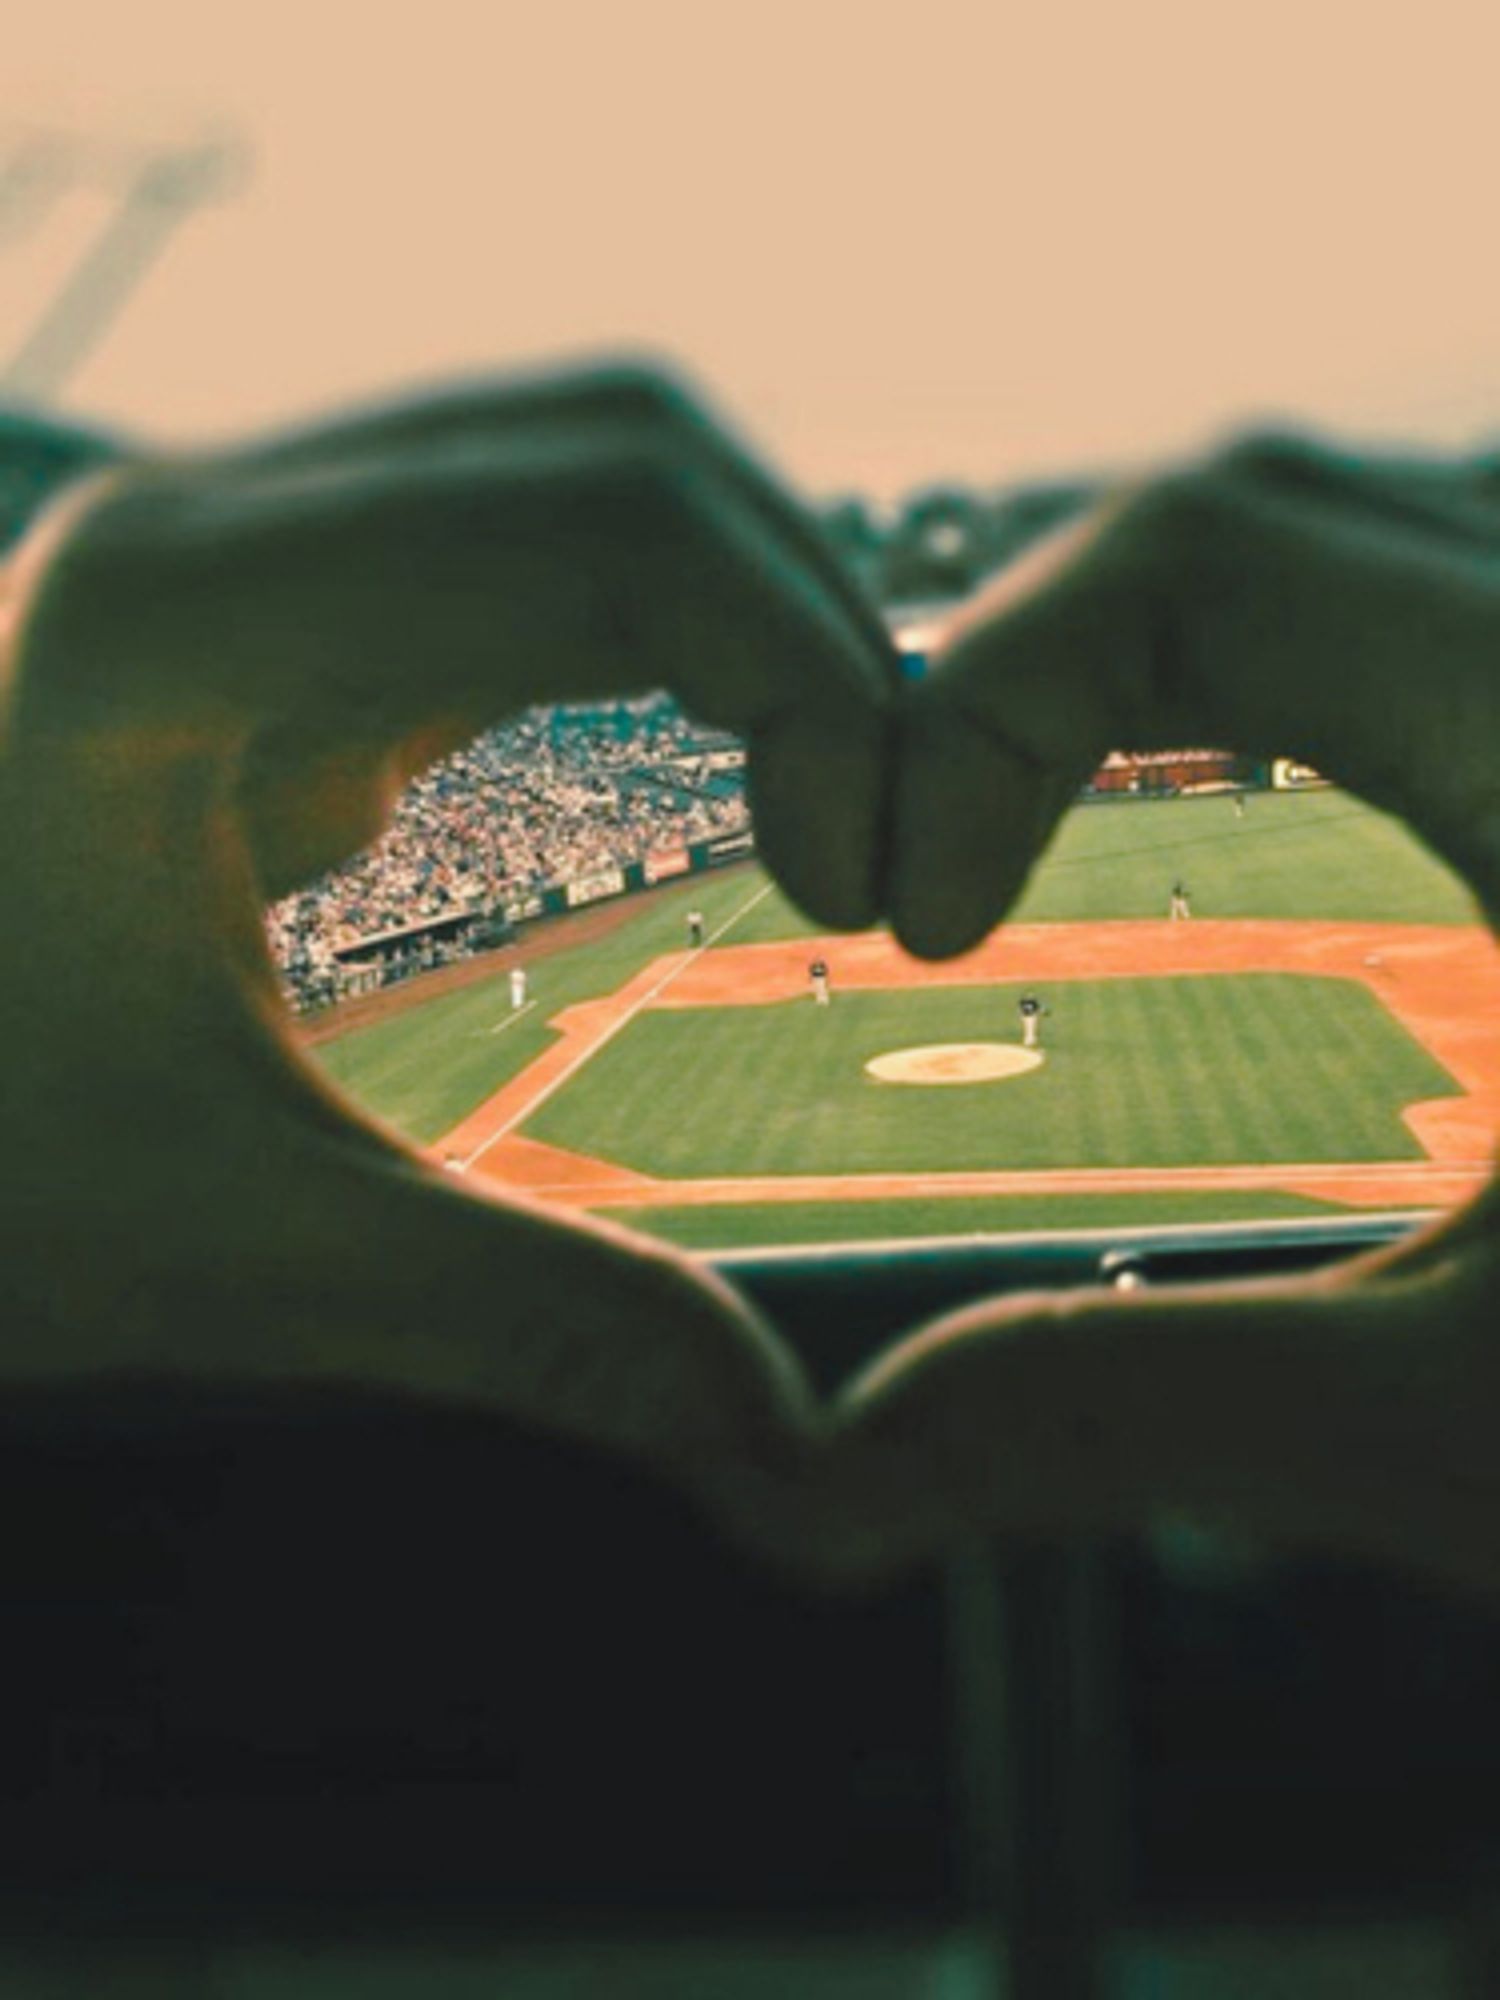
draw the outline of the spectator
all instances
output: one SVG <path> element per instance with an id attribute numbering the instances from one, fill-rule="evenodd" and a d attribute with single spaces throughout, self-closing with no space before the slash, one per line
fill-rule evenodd
<path id="1" fill-rule="evenodd" d="M 598 710 L 540 709 L 487 733 L 416 780 L 398 803 L 389 831 L 364 854 L 272 908 L 267 919 L 269 939 L 293 1005 L 305 1011 L 340 998 L 349 971 L 337 955 L 364 939 L 472 912 L 479 919 L 547 888 L 641 860 L 656 847 L 677 847 L 745 829 L 749 823 L 741 766 L 723 764 L 724 737 L 691 723 L 665 696 Z M 466 935 L 416 941 L 414 954 L 400 947 L 380 955 L 376 976 L 383 983 L 479 947 L 485 926 L 476 923 L 474 942 Z"/>

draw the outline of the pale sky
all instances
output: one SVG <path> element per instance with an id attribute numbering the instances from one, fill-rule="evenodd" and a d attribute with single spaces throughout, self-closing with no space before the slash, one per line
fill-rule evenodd
<path id="1" fill-rule="evenodd" d="M 64 396 L 66 408 L 163 438 L 234 432 L 454 371 L 506 368 L 628 345 L 681 359 L 783 470 L 809 492 L 896 491 L 946 475 L 988 483 L 1152 459 L 1264 414 L 1365 435 L 1455 443 L 1500 434 L 1499 5 L 1448 0 L 1069 3 L 983 0 L 604 0 L 356 5 L 340 0 L 23 0 L 9 12 L 0 79 L 0 124 L 41 123 L 95 136 L 237 128 L 254 157 L 241 193 L 189 220 Z M 102 216 L 102 196 L 76 193 L 0 248 L 0 359 L 9 355 Z"/>

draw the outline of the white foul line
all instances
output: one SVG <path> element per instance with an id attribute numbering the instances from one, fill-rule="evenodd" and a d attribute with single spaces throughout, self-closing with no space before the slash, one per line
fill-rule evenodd
<path id="1" fill-rule="evenodd" d="M 459 1171 L 465 1171 L 549 1099 L 688 967 L 698 956 L 721 938 L 771 892 L 774 883 L 767 881 L 706 938 L 703 945 L 688 951 L 680 961 L 674 964 L 643 994 L 539 1091 L 466 1157 L 455 1163 Z"/>
<path id="2" fill-rule="evenodd" d="M 512 1011 L 493 1026 L 479 1032 L 489 1035 L 493 1035 L 503 1032 L 535 1007 L 536 1001 L 532 999 L 527 1001 L 519 1008 Z"/>

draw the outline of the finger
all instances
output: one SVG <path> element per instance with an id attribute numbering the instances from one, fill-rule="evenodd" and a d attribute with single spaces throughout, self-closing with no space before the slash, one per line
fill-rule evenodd
<path id="1" fill-rule="evenodd" d="M 1353 453 L 1305 436 L 1268 433 L 1239 440 L 1208 463 L 1207 475 L 1222 482 L 1310 503 L 1398 531 L 1403 538 L 1419 536 L 1449 549 L 1464 543 L 1486 554 L 1493 553 L 1497 529 L 1495 461 Z"/>
<path id="2" fill-rule="evenodd" d="M 825 550 L 789 546 L 790 505 L 772 519 L 718 463 L 706 468 L 658 424 L 566 420 L 456 435 L 446 423 L 383 453 L 198 462 L 128 478 L 80 522 L 52 569 L 37 623 L 70 624 L 69 653 L 108 620 L 115 659 L 133 653 L 125 698 L 138 707 L 155 680 L 200 710 L 342 717 L 367 729 L 393 729 L 425 712 L 496 713 L 533 701 L 583 699 L 674 684 L 749 723 L 816 681 L 830 647 L 884 696 L 895 683 L 894 651 L 866 607 L 857 620 Z M 757 627 L 769 619 L 781 651 L 761 657 Z"/>
<path id="3" fill-rule="evenodd" d="M 1205 468 L 1174 540 L 1192 538 L 1217 586 L 1194 610 L 1185 657 L 1201 709 L 1213 717 L 1221 738 L 1255 751 L 1278 739 L 1282 749 L 1337 776 L 1373 802 L 1406 818 L 1471 882 L 1491 913 L 1500 905 L 1500 844 L 1489 805 L 1491 749 L 1500 732 L 1500 684 L 1491 667 L 1500 632 L 1500 503 L 1472 467 L 1408 468 L 1358 462 L 1293 442 L 1249 442 Z"/>
<path id="4" fill-rule="evenodd" d="M 482 725 L 462 715 L 445 721 L 437 718 L 393 744 L 384 735 L 360 736 L 345 725 L 331 730 L 310 724 L 266 728 L 245 747 L 231 792 L 255 866 L 262 898 L 271 903 L 363 851 L 381 837 L 407 784 L 428 766 L 468 745 Z"/>
<path id="5" fill-rule="evenodd" d="M 883 631 L 873 642 L 783 525 L 796 511 L 745 499 L 747 481 L 619 418 L 618 397 L 594 398 L 614 411 L 608 427 L 577 422 L 576 398 L 563 398 L 564 422 L 514 424 L 501 438 L 443 411 L 432 422 L 412 413 L 377 425 L 383 449 L 366 448 L 358 426 L 321 452 L 312 446 L 143 478 L 87 516 L 63 554 L 34 634 L 33 727 L 160 729 L 237 761 L 235 792 L 266 893 L 282 891 L 358 849 L 379 828 L 420 741 L 461 718 L 473 729 L 527 704 L 671 687 L 695 714 L 746 735 L 767 850 L 797 900 L 823 922 L 858 928 L 878 915 L 887 746 L 883 714 L 895 659 Z"/>
<path id="6" fill-rule="evenodd" d="M 947 957 L 972 946 L 994 927 L 1019 893 L 1061 815 L 1117 735 L 1124 701 L 1120 682 L 1099 671 L 1107 633 L 1112 658 L 1131 646 L 1130 630 L 1116 619 L 1088 559 L 1107 517 L 1102 514 L 1051 539 L 984 593 L 955 621 L 929 675 L 909 690 L 899 710 L 902 746 L 894 796 L 888 891 L 895 931 L 907 948 L 922 957 Z M 1132 649 L 1143 656 L 1143 632 Z"/>
<path id="7" fill-rule="evenodd" d="M 701 590 L 679 610 L 677 689 L 691 712 L 743 736 L 748 749 L 748 791 L 760 854 L 787 893 L 814 920 L 842 930 L 868 927 L 884 912 L 884 841 L 892 751 L 887 674 L 893 655 L 888 638 L 874 654 L 813 576 L 783 567 L 755 518 L 718 514 L 693 555 Z"/>
<path id="8" fill-rule="evenodd" d="M 41 680 L 41 702 L 66 722 L 131 717 L 250 742 L 240 786 L 267 884 L 282 888 L 352 853 L 378 825 L 392 795 L 389 772 L 414 768 L 409 744 L 448 716 L 472 732 L 526 704 L 672 687 L 694 713 L 759 739 L 772 851 L 786 854 L 792 893 L 830 924 L 868 923 L 880 907 L 872 857 L 884 758 L 877 709 L 894 669 L 887 639 L 872 647 L 837 597 L 766 526 L 763 512 L 631 434 L 531 428 L 497 460 L 492 446 L 444 430 L 443 440 L 388 458 L 313 467 L 307 460 L 146 480 L 83 522 L 37 635 L 55 657 Z M 810 701 L 837 750 L 839 789 L 823 791 L 816 842 L 781 841 L 777 823 L 807 813 L 810 730 L 782 719 Z M 85 684 L 100 652 L 110 654 L 110 671 Z"/>
<path id="9" fill-rule="evenodd" d="M 1038 804 L 1053 792 L 1046 773 L 988 722 L 978 722 L 955 703 L 938 697 L 912 703 L 902 720 L 902 748 L 894 790 L 888 896 L 891 925 L 901 945 L 920 958 L 941 959 L 968 950 L 989 933 L 1018 893 L 1039 851 Z"/>
<path id="10" fill-rule="evenodd" d="M 1294 755 L 1345 781 L 1373 802 L 1406 818 L 1476 887 L 1489 910 L 1500 908 L 1500 841 L 1490 804 L 1490 747 L 1500 735 L 1500 682 L 1491 665 L 1500 636 L 1500 498 L 1483 470 L 1355 461 L 1286 440 L 1251 441 L 1105 506 L 1006 573 L 964 616 L 939 661 L 933 692 L 990 725 L 1049 777 L 1078 773 L 1110 747 L 1203 740 L 1256 755 Z"/>
<path id="11" fill-rule="evenodd" d="M 427 709 L 504 713 L 517 704 L 641 691 L 692 674 L 712 684 L 714 656 L 691 652 L 688 640 L 731 639 L 745 596 L 816 595 L 821 618 L 888 688 L 894 681 L 894 654 L 875 620 L 789 502 L 774 508 L 697 444 L 685 450 L 681 429 L 630 419 L 578 421 L 572 418 L 455 432 L 450 425 L 408 426 L 392 450 L 199 460 L 128 477 L 79 524 L 54 566 L 38 610 L 38 625 L 70 623 L 67 652 L 108 620 L 116 659 L 131 650 L 130 696 L 137 704 L 153 679 L 196 708 L 267 714 L 338 714 L 390 730 Z M 758 561 L 720 617 L 696 564 L 722 540 Z M 780 692 L 818 670 L 817 659 L 780 664 Z"/>
<path id="12" fill-rule="evenodd" d="M 1412 822 L 1496 906 L 1500 855 L 1488 806 L 1489 747 L 1500 733 L 1500 683 L 1490 665 L 1500 636 L 1500 498 L 1478 468 L 1349 458 L 1294 439 L 1250 439 L 1143 492 L 1121 507 L 1090 564 L 1129 637 L 1144 644 L 1121 692 L 1137 741 L 1194 738 L 1265 756 L 1288 755 L 1307 761 Z"/>
<path id="13" fill-rule="evenodd" d="M 874 924 L 883 912 L 883 837 L 889 746 L 885 719 L 871 704 L 818 701 L 783 709 L 749 731 L 748 794 L 759 855 L 782 888 L 810 918 L 833 929 L 860 930 Z"/>
<path id="14" fill-rule="evenodd" d="M 659 364 L 628 361 L 457 386 L 420 399 L 359 410 L 250 447 L 239 455 L 246 464 L 316 466 L 473 441 L 480 436 L 507 439 L 564 428 L 596 430 L 628 425 L 663 442 L 698 472 L 733 487 L 766 534 L 781 542 L 783 558 L 807 567 L 842 609 L 853 630 L 878 651 L 886 642 L 883 621 L 819 527 L 726 427 L 679 371 Z"/>

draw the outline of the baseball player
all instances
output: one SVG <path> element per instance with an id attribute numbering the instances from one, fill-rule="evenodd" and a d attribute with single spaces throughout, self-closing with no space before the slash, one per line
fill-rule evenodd
<path id="1" fill-rule="evenodd" d="M 1187 887 L 1180 881 L 1175 881 L 1172 886 L 1169 904 L 1169 917 L 1173 920 L 1185 920 L 1191 917 L 1190 897 Z"/>
<path id="2" fill-rule="evenodd" d="M 1023 1048 L 1032 1049 L 1039 1047 L 1041 1018 L 1047 1010 L 1035 995 L 1028 993 L 1022 995 L 1018 1003 L 1018 1010 L 1021 1022 Z"/>
<path id="3" fill-rule="evenodd" d="M 809 965 L 808 970 L 812 993 L 816 1004 L 820 1006 L 827 1006 L 830 1000 L 829 987 L 829 968 L 826 961 L 820 957 L 813 960 Z"/>
<path id="4" fill-rule="evenodd" d="M 509 976 L 511 1008 L 513 1012 L 519 1011 L 526 1005 L 527 999 L 528 978 L 525 968 L 518 965 L 511 968 Z"/>
<path id="5" fill-rule="evenodd" d="M 704 946 L 704 919 L 701 911 L 695 908 L 687 913 L 686 922 L 690 949 L 697 950 Z"/>

